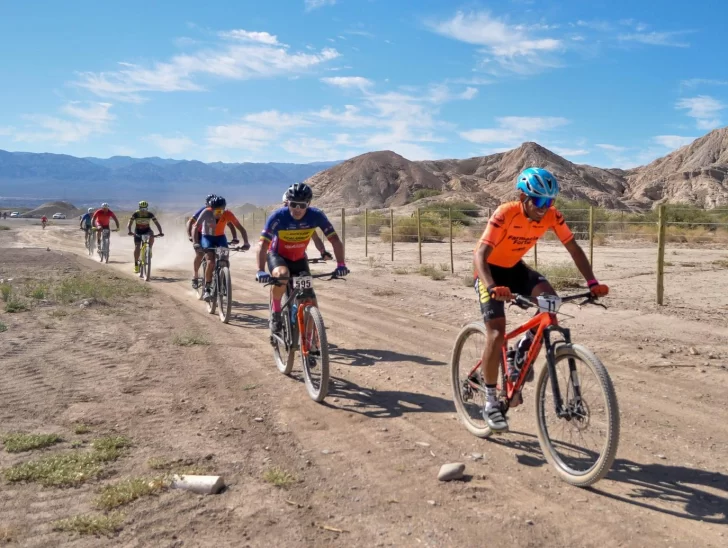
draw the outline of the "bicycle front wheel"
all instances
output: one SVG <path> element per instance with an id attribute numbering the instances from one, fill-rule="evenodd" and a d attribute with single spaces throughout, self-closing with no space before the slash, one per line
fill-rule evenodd
<path id="1" fill-rule="evenodd" d="M 304 331 L 300 334 L 301 340 L 300 350 L 306 387 L 310 397 L 317 402 L 322 402 L 328 393 L 329 371 L 329 359 L 327 339 L 322 315 L 316 306 L 308 306 L 304 311 Z"/>
<path id="2" fill-rule="evenodd" d="M 217 304 L 219 287 L 218 289 L 217 285 L 218 271 L 214 271 L 211 287 L 212 296 L 209 301 L 206 302 L 209 315 L 210 314 L 215 314 L 217 309 Z"/>
<path id="3" fill-rule="evenodd" d="M 144 251 L 144 277 L 145 281 L 149 281 L 151 277 L 151 247 L 147 244 Z"/>
<path id="4" fill-rule="evenodd" d="M 228 323 L 230 319 L 231 315 L 232 292 L 230 271 L 228 267 L 222 267 L 219 273 L 217 290 L 218 296 L 219 311 L 218 311 L 220 319 L 223 323 Z"/>
<path id="5" fill-rule="evenodd" d="M 581 487 L 592 485 L 607 474 L 615 458 L 619 442 L 620 422 L 617 398 L 611 379 L 606 368 L 594 354 L 583 346 L 570 344 L 559 346 L 554 355 L 556 380 L 563 402 L 563 413 L 558 417 L 553 396 L 553 385 L 548 366 L 542 368 L 536 383 L 536 411 L 539 442 L 545 457 L 567 483 Z"/>

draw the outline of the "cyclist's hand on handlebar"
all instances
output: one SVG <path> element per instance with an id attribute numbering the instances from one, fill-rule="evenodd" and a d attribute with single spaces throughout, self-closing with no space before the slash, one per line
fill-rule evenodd
<path id="1" fill-rule="evenodd" d="M 331 253 L 326 250 L 325 249 L 322 253 L 321 251 L 321 259 L 324 260 L 333 260 L 333 257 Z"/>
<path id="2" fill-rule="evenodd" d="M 496 286 L 494 285 L 487 288 L 490 297 L 496 300 L 503 301 L 509 301 L 513 299 L 512 291 L 507 287 L 503 286 Z"/>
<path id="3" fill-rule="evenodd" d="M 249 250 L 251 246 L 249 242 L 243 243 L 242 250 L 245 251 Z"/>
<path id="4" fill-rule="evenodd" d="M 130 231 L 128 231 L 128 236 L 134 236 L 134 233 Z"/>
<path id="5" fill-rule="evenodd" d="M 201 248 L 201 244 L 199 243 L 195 243 L 194 242 L 193 247 L 196 250 L 200 250 Z"/>
<path id="6" fill-rule="evenodd" d="M 239 240 L 238 239 L 234 239 L 229 243 L 233 246 L 237 246 L 239 244 Z"/>
<path id="7" fill-rule="evenodd" d="M 157 233 L 157 237 L 164 237 L 164 235 L 161 231 L 158 235 Z"/>
<path id="8" fill-rule="evenodd" d="M 588 282 L 588 286 L 591 292 L 592 296 L 597 298 L 607 296 L 609 292 L 609 288 L 606 284 L 601 284 L 596 280 L 592 280 Z"/>
<path id="9" fill-rule="evenodd" d="M 335 273 L 337 277 L 344 277 L 350 273 L 350 272 L 345 263 L 339 263 L 337 266 Z"/>
<path id="10" fill-rule="evenodd" d="M 270 282 L 270 278 L 271 278 L 269 274 L 262 270 L 256 274 L 256 281 L 260 283 L 266 283 Z"/>

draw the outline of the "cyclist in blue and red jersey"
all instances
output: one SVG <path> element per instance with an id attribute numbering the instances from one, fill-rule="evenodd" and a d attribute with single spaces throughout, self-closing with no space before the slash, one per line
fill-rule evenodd
<path id="1" fill-rule="evenodd" d="M 307 247 L 316 229 L 320 228 L 332 245 L 337 264 L 336 275 L 342 277 L 350 273 L 345 263 L 344 247 L 332 224 L 321 210 L 309 206 L 313 196 L 311 188 L 303 183 L 296 183 L 286 191 L 287 206 L 274 211 L 267 220 L 261 235 L 257 257 L 258 265 L 257 282 L 268 283 L 271 275 L 277 277 L 286 277 L 306 272 L 310 272 L 306 252 Z M 271 288 L 272 315 L 271 320 L 271 331 L 278 332 L 282 329 L 281 312 L 281 300 L 285 292 L 285 286 L 273 286 Z M 270 274 L 265 272 L 266 263 Z"/>

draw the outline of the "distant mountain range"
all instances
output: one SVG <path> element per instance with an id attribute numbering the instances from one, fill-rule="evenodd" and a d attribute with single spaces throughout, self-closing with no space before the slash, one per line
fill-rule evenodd
<path id="1" fill-rule="evenodd" d="M 306 164 L 284 163 L 206 163 L 195 161 L 165 159 L 156 157 L 140 158 L 117 156 L 105 159 L 91 157 L 79 158 L 63 154 L 11 152 L 0 150 L 0 200 L 25 199 L 36 201 L 42 199 L 62 199 L 81 204 L 100 201 L 116 202 L 120 205 L 131 203 L 141 199 L 163 203 L 170 207 L 199 203 L 201 197 L 213 192 L 223 195 L 233 202 L 249 202 L 267 204 L 279 201 L 284 190 L 292 183 L 303 181 L 318 172 L 333 166 L 338 162 L 318 162 Z"/>
<path id="2" fill-rule="evenodd" d="M 571 199 L 580 199 L 611 209 L 647 209 L 658 203 L 678 203 L 710 208 L 728 205 L 728 127 L 713 131 L 689 144 L 647 165 L 628 170 L 599 168 L 584 164 L 575 164 L 534 142 L 527 142 L 510 151 L 481 157 L 427 161 L 411 161 L 391 151 L 376 151 L 352 158 L 327 170 L 314 175 L 306 181 L 313 187 L 318 204 L 324 207 L 379 208 L 447 201 L 471 201 L 486 207 L 495 207 L 502 202 L 516 198 L 514 186 L 519 173 L 526 167 L 539 166 L 552 171 L 560 183 L 562 195 Z M 431 191 L 418 193 L 430 196 L 414 200 L 419 190 Z"/>

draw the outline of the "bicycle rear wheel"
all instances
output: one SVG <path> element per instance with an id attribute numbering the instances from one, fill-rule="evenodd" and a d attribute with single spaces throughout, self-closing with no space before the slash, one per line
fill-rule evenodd
<path id="1" fill-rule="evenodd" d="M 317 402 L 322 402 L 328 393 L 329 371 L 329 359 L 327 339 L 322 315 L 316 306 L 311 305 L 306 307 L 304 311 L 304 331 L 300 334 L 301 340 L 300 351 L 306 387 L 310 397 Z M 303 352 L 307 349 L 308 356 Z"/>
<path id="2" fill-rule="evenodd" d="M 482 414 L 485 402 L 485 392 L 471 385 L 468 376 L 475 366 L 481 362 L 482 355 L 486 340 L 485 326 L 479 322 L 473 322 L 463 327 L 457 337 L 451 356 L 451 386 L 453 393 L 453 398 L 458 416 L 468 431 L 479 438 L 487 438 L 493 435 Z M 482 374 L 479 369 L 472 380 L 484 389 L 484 382 L 482 378 Z"/>
<path id="3" fill-rule="evenodd" d="M 215 314 L 217 309 L 218 292 L 219 290 L 217 282 L 218 273 L 216 270 L 213 275 L 211 287 L 212 297 L 209 301 L 206 301 L 208 312 L 210 314 Z"/>
<path id="4" fill-rule="evenodd" d="M 289 346 L 288 350 L 280 340 L 271 334 L 271 342 L 273 349 L 275 363 L 278 370 L 285 375 L 290 375 L 295 359 L 295 351 L 293 348 L 293 329 L 290 320 L 290 309 L 286 308 L 282 314 L 282 330 L 281 337 Z M 272 310 L 269 302 L 269 319 L 271 316 Z M 288 292 L 285 293 L 284 300 L 287 299 Z"/>
<path id="5" fill-rule="evenodd" d="M 594 354 L 582 345 L 560 345 L 555 352 L 555 370 L 564 408 L 569 416 L 557 417 L 552 392 L 552 380 L 547 366 L 541 369 L 536 385 L 536 411 L 539 442 L 545 457 L 567 483 L 581 487 L 592 485 L 607 474 L 615 458 L 619 442 L 620 422 L 617 398 L 611 379 L 606 368 Z M 581 401 L 576 397 L 575 388 L 580 392 Z"/>
<path id="6" fill-rule="evenodd" d="M 206 259 L 203 258 L 200 268 L 196 273 L 196 277 L 198 284 L 196 291 L 199 300 L 203 300 L 204 290 L 204 278 L 206 270 Z M 200 272 L 202 272 L 202 276 L 200 276 Z"/>
<path id="7" fill-rule="evenodd" d="M 221 268 L 219 274 L 217 288 L 219 311 L 218 311 L 220 319 L 223 323 L 228 323 L 231 315 L 232 292 L 231 281 L 231 276 L 229 268 L 227 266 Z"/>

